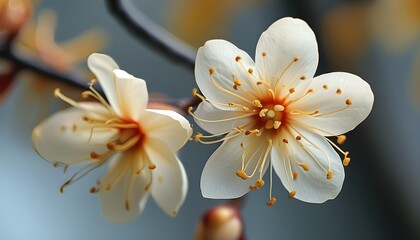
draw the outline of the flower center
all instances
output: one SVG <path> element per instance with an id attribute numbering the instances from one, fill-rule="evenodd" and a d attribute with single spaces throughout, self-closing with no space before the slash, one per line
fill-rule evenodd
<path id="1" fill-rule="evenodd" d="M 265 104 L 267 105 L 263 105 L 261 109 L 259 109 L 259 114 L 257 115 L 256 116 L 259 128 L 271 129 L 275 129 L 276 130 L 280 128 L 284 116 L 284 112 L 285 108 L 283 105 L 279 104 Z"/>

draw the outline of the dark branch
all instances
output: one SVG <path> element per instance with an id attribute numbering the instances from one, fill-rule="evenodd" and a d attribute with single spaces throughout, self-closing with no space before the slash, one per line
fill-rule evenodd
<path id="1" fill-rule="evenodd" d="M 149 19 L 133 4 L 131 0 L 107 0 L 109 10 L 120 22 L 124 26 L 133 34 L 147 43 L 156 50 L 165 55 L 171 58 L 175 61 L 184 64 L 193 70 L 195 62 L 196 49 L 185 43 Z"/>

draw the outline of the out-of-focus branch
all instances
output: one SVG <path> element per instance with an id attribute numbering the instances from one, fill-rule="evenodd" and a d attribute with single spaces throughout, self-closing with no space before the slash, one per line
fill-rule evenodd
<path id="1" fill-rule="evenodd" d="M 196 49 L 185 43 L 149 19 L 133 4 L 131 0 L 107 0 L 109 10 L 121 23 L 125 27 L 134 35 L 148 43 L 153 48 L 177 62 L 184 64 L 193 70 L 195 63 Z"/>
<path id="2" fill-rule="evenodd" d="M 18 54 L 13 51 L 10 44 L 7 43 L 0 47 L 0 57 L 9 61 L 14 64 L 17 69 L 27 69 L 46 76 L 51 78 L 58 79 L 70 85 L 78 87 L 86 88 L 87 86 L 88 79 L 83 79 L 83 78 L 70 73 L 65 74 L 57 71 L 47 66 Z"/>

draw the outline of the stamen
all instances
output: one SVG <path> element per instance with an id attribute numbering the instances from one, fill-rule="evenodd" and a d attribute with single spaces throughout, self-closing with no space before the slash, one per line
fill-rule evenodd
<path id="1" fill-rule="evenodd" d="M 252 190 L 256 190 L 263 186 L 264 186 L 265 182 L 261 179 L 258 179 L 255 184 L 256 185 L 250 186 L 249 185 L 249 189 Z"/>
<path id="2" fill-rule="evenodd" d="M 324 84 L 323 87 L 323 89 L 327 90 L 328 89 L 328 85 L 326 84 Z"/>
<path id="3" fill-rule="evenodd" d="M 345 143 L 344 142 L 346 141 L 346 136 L 344 135 L 340 135 L 338 136 L 337 137 L 337 143 L 341 145 Z"/>
<path id="4" fill-rule="evenodd" d="M 296 195 L 296 191 L 294 190 L 293 190 L 288 194 L 288 198 L 291 199 Z"/>
<path id="5" fill-rule="evenodd" d="M 148 168 L 152 170 L 156 168 L 156 165 L 152 163 L 148 165 L 150 166 Z"/>
<path id="6" fill-rule="evenodd" d="M 211 67 L 210 69 L 209 67 L 209 74 L 211 75 L 215 73 L 215 68 Z"/>
<path id="7" fill-rule="evenodd" d="M 108 149 L 113 151 L 122 152 L 130 148 L 136 144 L 137 144 L 141 137 L 137 134 L 132 137 L 128 139 L 128 140 L 121 144 L 116 144 L 113 142 L 108 143 L 107 146 Z"/>
<path id="8" fill-rule="evenodd" d="M 306 78 L 306 76 L 302 76 L 301 75 L 300 80 L 305 80 Z"/>
<path id="9" fill-rule="evenodd" d="M 309 166 L 305 163 L 298 163 L 299 166 L 302 167 L 303 170 L 305 171 L 309 171 Z"/>
<path id="10" fill-rule="evenodd" d="M 273 197 L 267 202 L 267 206 L 272 206 L 276 204 L 277 200 L 275 197 Z"/>
<path id="11" fill-rule="evenodd" d="M 235 59 L 236 62 L 240 61 L 241 59 L 240 55 L 239 57 L 238 55 Z"/>
<path id="12" fill-rule="evenodd" d="M 298 176 L 298 172 L 294 171 L 292 171 L 292 179 L 295 180 L 296 180 Z"/>
<path id="13" fill-rule="evenodd" d="M 337 94 L 341 94 L 342 92 L 342 91 L 339 87 L 336 91 Z"/>
<path id="14" fill-rule="evenodd" d="M 331 180 L 333 177 L 333 172 L 330 170 L 328 171 L 326 176 L 328 180 Z"/>
<path id="15" fill-rule="evenodd" d="M 252 105 L 256 107 L 261 108 L 263 107 L 262 103 L 258 100 L 253 100 L 252 103 Z"/>
<path id="16" fill-rule="evenodd" d="M 275 106 L 274 104 L 273 110 L 277 112 L 279 112 L 284 111 L 285 107 L 283 105 L 277 104 Z"/>
<path id="17" fill-rule="evenodd" d="M 274 121 L 274 125 L 273 126 L 275 130 L 276 128 L 276 130 L 280 128 L 281 124 L 281 121 Z"/>
<path id="18" fill-rule="evenodd" d="M 244 180 L 248 179 L 249 177 L 244 170 L 240 169 L 239 168 L 236 172 L 236 175 Z"/>
<path id="19" fill-rule="evenodd" d="M 206 100 L 204 96 L 198 93 L 198 89 L 197 88 L 193 88 L 192 90 L 192 94 L 193 96 L 198 98 L 202 101 L 205 101 Z"/>
<path id="20" fill-rule="evenodd" d="M 259 113 L 260 118 L 261 117 L 265 117 L 267 112 L 269 111 L 269 110 L 265 108 L 266 109 L 262 109 Z"/>
<path id="21" fill-rule="evenodd" d="M 342 165 L 347 167 L 349 165 L 351 158 L 347 157 L 346 156 L 343 160 L 342 164 L 344 164 Z"/>

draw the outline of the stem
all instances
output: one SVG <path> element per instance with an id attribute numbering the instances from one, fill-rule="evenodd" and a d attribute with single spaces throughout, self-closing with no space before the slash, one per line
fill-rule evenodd
<path id="1" fill-rule="evenodd" d="M 192 69 L 194 69 L 195 63 L 196 49 L 187 44 L 152 21 L 148 18 L 133 4 L 131 0 L 107 0 L 109 10 L 120 22 L 124 26 L 133 34 L 147 43 L 156 50 L 175 61 L 183 64 Z"/>

